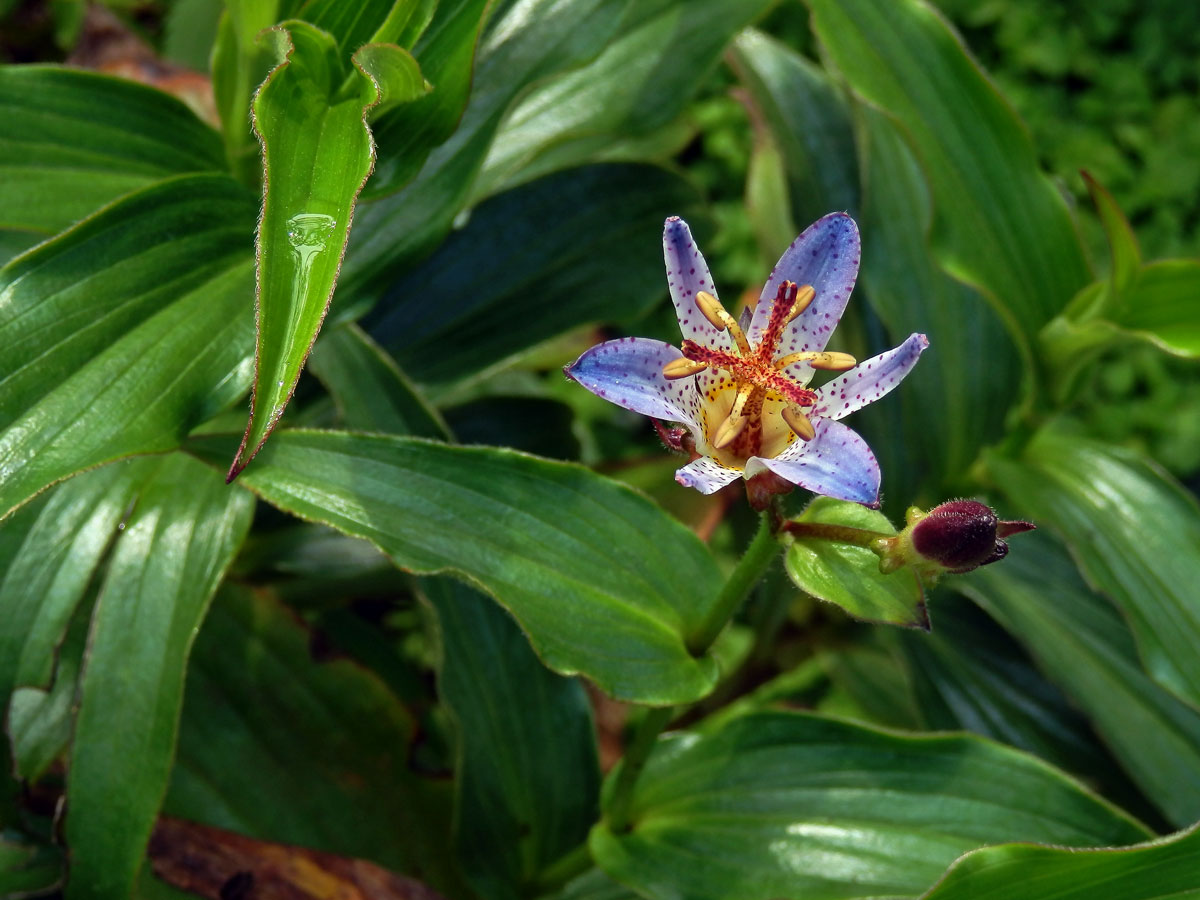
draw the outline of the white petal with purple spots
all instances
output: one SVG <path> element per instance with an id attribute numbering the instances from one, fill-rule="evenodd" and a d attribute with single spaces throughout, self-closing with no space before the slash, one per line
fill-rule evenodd
<path id="1" fill-rule="evenodd" d="M 748 336 L 752 344 L 756 344 L 769 319 L 772 303 L 782 282 L 787 279 L 801 286 L 808 284 L 814 288 L 815 297 L 810 306 L 788 326 L 778 352 L 779 357 L 796 352 L 823 350 L 842 315 L 856 280 L 861 253 L 858 225 L 845 213 L 832 213 L 821 218 L 795 239 L 777 263 L 761 293 Z"/>
<path id="2" fill-rule="evenodd" d="M 733 341 L 728 332 L 715 329 L 700 312 L 695 302 L 696 291 L 704 291 L 719 297 L 705 261 L 694 241 L 687 223 L 676 216 L 666 219 L 664 227 L 664 257 L 669 287 L 683 337 L 706 346 L 728 351 L 733 349 Z"/>
<path id="3" fill-rule="evenodd" d="M 914 333 L 900 345 L 891 350 L 867 360 L 817 390 L 818 400 L 813 409 L 813 414 L 833 419 L 839 419 L 879 399 L 895 388 L 915 365 L 923 351 L 930 345 L 925 335 Z"/>
<path id="4" fill-rule="evenodd" d="M 694 488 L 704 494 L 711 494 L 742 476 L 740 471 L 728 468 L 707 457 L 701 457 L 676 471 L 676 482 L 684 486 Z"/>
<path id="5" fill-rule="evenodd" d="M 864 440 L 848 427 L 828 419 L 820 419 L 815 422 L 816 433 L 812 441 L 792 443 L 774 459 L 750 458 L 746 468 L 747 479 L 767 468 L 788 481 L 815 493 L 870 506 L 877 505 L 881 475 L 876 458 Z"/>
<path id="6" fill-rule="evenodd" d="M 695 436 L 700 434 L 700 400 L 693 377 L 668 381 L 662 374 L 663 366 L 681 356 L 680 349 L 661 341 L 630 337 L 602 343 L 588 350 L 564 370 L 565 374 L 598 396 L 622 407 L 647 416 L 686 424 Z"/>

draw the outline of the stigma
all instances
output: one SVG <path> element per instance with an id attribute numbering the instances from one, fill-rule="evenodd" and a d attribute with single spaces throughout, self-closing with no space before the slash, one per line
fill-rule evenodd
<path id="1" fill-rule="evenodd" d="M 796 381 L 785 370 L 795 363 L 804 362 L 817 369 L 844 371 L 858 364 L 852 355 L 834 352 L 799 352 L 776 358 L 787 326 L 805 311 L 816 297 L 813 286 L 784 281 L 780 285 L 772 304 L 770 315 L 756 346 L 752 346 L 737 321 L 711 293 L 697 291 L 695 303 L 699 311 L 715 329 L 730 333 L 733 345 L 730 351 L 703 346 L 689 339 L 682 342 L 682 357 L 667 363 L 662 371 L 665 378 L 676 379 L 693 376 L 707 370 L 724 372 L 729 376 L 736 394 L 727 414 L 710 432 L 709 441 L 716 450 L 731 450 L 735 456 L 745 459 L 759 454 L 762 448 L 763 419 L 765 414 L 777 414 L 797 438 L 807 441 L 815 437 L 815 429 L 806 411 L 816 404 L 817 394 Z"/>

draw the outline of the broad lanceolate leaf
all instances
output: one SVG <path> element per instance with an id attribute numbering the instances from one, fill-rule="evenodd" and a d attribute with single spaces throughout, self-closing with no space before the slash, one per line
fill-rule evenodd
<path id="1" fill-rule="evenodd" d="M 867 548 L 850 543 L 811 537 L 793 533 L 784 558 L 786 570 L 794 583 L 810 595 L 837 605 L 853 616 L 864 620 L 929 629 L 929 622 L 921 582 L 909 567 L 887 575 L 880 572 L 878 556 Z M 894 535 L 896 531 L 883 514 L 857 504 L 818 496 L 795 521 L 797 522 L 845 527 Z"/>
<path id="2" fill-rule="evenodd" d="M 255 200 L 225 176 L 198 175 L 175 178 L 131 195 L 0 270 L 0 390 L 6 399 L 0 412 L 0 517 L 54 482 L 82 470 L 129 454 L 170 450 L 194 426 L 237 399 L 246 390 L 251 374 L 253 267 L 248 238 L 254 224 Z"/>
<path id="3" fill-rule="evenodd" d="M 700 216 L 700 198 L 690 183 L 663 169 L 645 165 L 597 165 L 552 175 L 490 199 L 474 210 L 467 226 L 450 237 L 432 257 L 396 281 L 366 327 L 396 355 L 405 370 L 421 383 L 451 382 L 499 367 L 517 354 L 566 331 L 591 322 L 620 320 L 641 313 L 662 296 L 664 288 L 660 234 L 665 209 L 674 214 Z"/>
<path id="4" fill-rule="evenodd" d="M 174 750 L 188 652 L 209 600 L 250 525 L 254 499 L 243 490 L 227 488 L 216 474 L 189 457 L 177 453 L 166 458 L 143 491 L 114 552 L 93 616 L 67 783 L 65 837 L 71 852 L 67 896 L 72 898 L 129 896 L 135 883 L 150 832 L 165 791 Z"/>
<path id="5" fill-rule="evenodd" d="M 506 110 L 527 85 L 552 73 L 579 65 L 599 52 L 616 28 L 627 0 L 521 0 L 501 6 L 488 25 L 488 34 L 481 40 L 470 100 L 452 137 L 431 153 L 419 175 L 401 191 L 361 204 L 341 284 L 354 296 L 377 295 L 396 274 L 439 243 L 450 230 L 452 222 L 469 197 L 471 186 Z M 430 53 L 444 26 L 455 69 L 460 73 L 471 50 L 463 26 L 478 23 L 471 15 L 482 3 L 446 2 L 446 20 L 438 13 L 421 43 L 428 43 Z M 382 153 L 387 154 L 390 116 L 375 126 Z M 438 100 L 438 76 L 427 71 L 425 76 L 436 86 L 429 99 Z M 415 49 L 418 59 L 424 59 L 420 45 Z M 444 121 L 441 111 L 434 122 Z"/>
<path id="6" fill-rule="evenodd" d="M 445 579 L 425 579 L 421 591 L 437 614 L 442 650 L 438 692 L 457 722 L 458 795 L 457 812 L 459 857 L 467 876 L 481 897 L 511 900 L 521 897 L 543 869 L 582 842 L 598 816 L 599 768 L 590 704 L 580 682 L 553 674 L 541 664 L 513 619 L 487 597 L 462 584 Z"/>
<path id="7" fill-rule="evenodd" d="M 697 627 L 716 598 L 721 577 L 709 552 L 693 534 L 640 494 L 582 468 L 497 449 L 452 447 L 417 439 L 311 431 L 289 431 L 276 436 L 272 448 L 247 475 L 246 486 L 277 507 L 374 542 L 403 568 L 420 573 L 454 572 L 482 586 L 514 615 L 544 663 L 563 674 L 581 673 L 618 698 L 663 705 L 694 700 L 711 690 L 717 672 L 711 659 L 696 659 L 687 651 L 683 637 Z M 227 444 L 216 437 L 195 440 L 192 450 L 210 460 Z"/>
<path id="8" fill-rule="evenodd" d="M 1200 305 L 1196 302 L 1200 294 L 1200 261 L 1189 259 L 1156 261 L 1140 268 L 1130 278 L 1107 313 L 1115 324 L 1153 343 L 1171 353 L 1192 358 L 1200 357 Z"/>
<path id="9" fill-rule="evenodd" d="M 1043 671 L 1076 701 L 1128 774 L 1170 821 L 1181 827 L 1200 818 L 1200 713 L 1155 683 L 1141 670 L 1132 638 L 1124 622 L 1107 601 L 1086 589 L 1067 555 L 1044 531 L 1023 538 L 1019 552 L 1015 549 L 1002 565 L 988 566 L 954 582 L 954 586 L 971 597 L 1028 648 Z"/>
<path id="10" fill-rule="evenodd" d="M 753 108 L 761 115 L 785 160 L 794 221 L 808 223 L 833 210 L 846 210 L 857 217 L 859 209 L 859 177 L 853 129 L 847 104 L 825 71 L 784 44 L 755 29 L 745 29 L 733 42 L 730 56 L 740 81 L 747 90 Z"/>
<path id="11" fill-rule="evenodd" d="M 24 231 L 43 238 L 58 232 L 117 197 L 173 175 L 223 169 L 224 159 L 220 137 L 180 102 L 166 93 L 127 80 L 78 70 L 46 66 L 0 66 L 0 120 L 6 124 L 0 136 L 0 230 Z"/>
<path id="12" fill-rule="evenodd" d="M 816 34 L 837 68 L 856 93 L 894 118 L 906 132 L 933 192 L 933 244 L 943 265 L 955 276 L 983 290 L 1016 336 L 1028 346 L 1042 325 L 1060 311 L 1089 277 L 1086 261 L 1063 198 L 1039 169 L 1032 142 L 1015 114 L 974 63 L 944 20 L 922 0 L 809 0 Z"/>
<path id="13" fill-rule="evenodd" d="M 327 329 L 314 347 L 309 366 L 314 375 L 323 382 L 332 395 L 345 426 L 351 429 L 438 438 L 449 437 L 449 430 L 439 413 L 428 404 L 390 356 L 353 323 Z"/>
<path id="14" fill-rule="evenodd" d="M 378 676 L 345 657 L 317 663 L 311 651 L 314 634 L 272 596 L 225 587 L 218 594 L 191 653 L 176 762 L 164 808 L 167 813 L 254 837 L 372 861 L 424 880 L 458 897 L 450 858 L 449 797 L 409 770 L 407 762 L 414 735 L 413 717 Z"/>
<path id="15" fill-rule="evenodd" d="M 402 47 L 410 47 L 427 24 L 436 4 L 435 0 L 365 0 L 349 4 L 341 0 L 313 0 L 298 11 L 299 17 L 331 34 L 338 43 L 343 58 L 348 59 L 365 44 L 372 42 L 396 44 Z"/>
<path id="16" fill-rule="evenodd" d="M 616 835 L 600 824 L 589 838 L 594 859 L 610 875 L 648 898 L 737 898 L 757 900 L 782 897 L 827 898 L 914 896 L 926 889 L 955 857 L 984 844 L 1020 840 L 1075 846 L 1114 846 L 1146 839 L 1146 829 L 1035 758 L 978 738 L 962 736 L 904 736 L 810 715 L 760 712 L 735 719 L 714 734 L 670 736 L 660 741 L 634 791 L 631 832 Z"/>
<path id="17" fill-rule="evenodd" d="M 959 859 L 923 900 L 1021 900 L 1033 896 L 1058 900 L 1093 900 L 1099 896 L 1130 900 L 1196 900 L 1200 895 L 1200 828 L 1188 832 L 1133 847 L 1108 850 L 1074 850 L 1024 845 L 1009 845 L 980 849 Z"/>
<path id="18" fill-rule="evenodd" d="M 1110 597 L 1128 616 L 1147 670 L 1157 681 L 1193 703 L 1200 703 L 1200 592 L 1200 513 L 1195 500 L 1159 469 L 1135 453 L 1048 427 L 1038 434 L 1018 461 L 996 456 L 989 458 L 989 471 L 1023 515 L 1062 534 L 1092 586 Z"/>
<path id="19" fill-rule="evenodd" d="M 609 141 L 643 135 L 667 125 L 677 116 L 711 71 L 731 37 L 761 14 L 769 4 L 761 0 L 730 3 L 725 0 L 646 0 L 628 5 L 619 32 L 596 58 L 584 66 L 551 79 L 521 99 L 506 118 L 490 150 L 473 196 L 482 197 L 523 180 L 520 171 L 553 146 L 556 168 L 564 168 L 594 160 L 598 139 L 606 135 Z M 679 65 L 679 48 L 687 47 L 687 65 Z M 549 170 L 534 164 L 542 174 Z"/>
<path id="20" fill-rule="evenodd" d="M 268 32 L 280 61 L 253 99 L 254 125 L 263 148 L 264 194 L 258 236 L 257 349 L 255 383 L 247 432 L 228 475 L 232 480 L 263 444 L 287 404 L 331 299 L 349 231 L 355 200 L 372 169 L 375 149 L 364 117 L 368 109 L 382 100 L 401 102 L 420 96 L 426 89 L 412 58 L 398 47 L 375 46 L 370 53 L 356 57 L 356 69 L 343 67 L 334 38 L 307 23 L 296 21 Z"/>

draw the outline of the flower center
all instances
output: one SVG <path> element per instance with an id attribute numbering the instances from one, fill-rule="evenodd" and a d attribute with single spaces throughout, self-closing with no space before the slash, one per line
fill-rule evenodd
<path id="1" fill-rule="evenodd" d="M 790 281 L 783 281 L 773 301 L 769 319 L 755 347 L 751 347 L 740 326 L 713 295 L 701 291 L 696 294 L 697 308 L 716 329 L 729 331 L 735 345 L 733 352 L 703 346 L 691 340 L 684 340 L 681 347 L 683 356 L 664 366 L 663 375 L 670 379 L 689 377 L 707 369 L 722 371 L 730 376 L 736 395 L 727 415 L 709 436 L 711 446 L 744 460 L 762 453 L 764 415 L 778 414 L 795 435 L 804 440 L 812 440 L 816 431 L 804 410 L 816 404 L 817 394 L 800 384 L 783 370 L 795 363 L 805 361 L 815 368 L 843 371 L 857 364 L 849 354 L 825 352 L 803 352 L 775 358 L 787 326 L 807 309 L 815 297 L 814 289 L 808 285 L 801 287 Z"/>

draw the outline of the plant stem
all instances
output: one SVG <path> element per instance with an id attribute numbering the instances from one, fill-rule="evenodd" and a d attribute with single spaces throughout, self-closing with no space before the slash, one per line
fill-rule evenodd
<path id="1" fill-rule="evenodd" d="M 769 511 L 761 515 L 759 529 L 737 566 L 723 587 L 716 602 L 707 616 L 687 641 L 687 647 L 694 656 L 700 657 L 708 650 L 724 628 L 753 586 L 759 581 L 778 551 L 778 544 L 771 525 Z"/>
<path id="2" fill-rule="evenodd" d="M 795 521 L 788 521 L 782 526 L 781 530 L 798 537 L 813 538 L 845 543 L 869 548 L 874 541 L 895 537 L 895 535 L 847 526 L 823 523 Z"/>
<path id="3" fill-rule="evenodd" d="M 634 736 L 621 761 L 608 808 L 607 818 L 610 829 L 616 834 L 629 829 L 629 813 L 633 789 L 644 767 L 658 736 L 670 721 L 673 715 L 673 707 L 650 708 L 636 730 Z"/>
<path id="4" fill-rule="evenodd" d="M 540 873 L 532 884 L 533 894 L 539 896 L 555 892 L 574 878 L 591 868 L 593 863 L 587 841 L 585 840 L 549 865 Z"/>
<path id="5" fill-rule="evenodd" d="M 737 566 L 724 585 L 710 613 L 687 641 L 688 650 L 698 658 L 707 652 L 753 586 L 759 581 L 774 558 L 778 548 L 770 513 L 765 511 L 761 517 L 758 531 Z M 608 806 L 606 818 L 610 829 L 617 834 L 630 828 L 629 815 L 633 791 L 659 735 L 673 718 L 673 708 L 651 708 L 638 727 L 621 763 Z"/>

